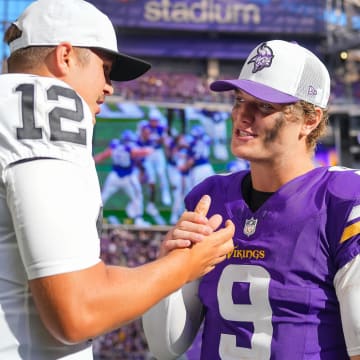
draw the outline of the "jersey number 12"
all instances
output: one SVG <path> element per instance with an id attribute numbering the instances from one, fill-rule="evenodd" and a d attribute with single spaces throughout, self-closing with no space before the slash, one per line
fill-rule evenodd
<path id="1" fill-rule="evenodd" d="M 46 92 L 46 98 L 50 101 L 57 101 L 61 105 L 60 101 L 62 97 L 73 101 L 75 106 L 75 110 L 70 109 L 63 107 L 56 106 L 48 113 L 48 117 L 50 132 L 50 140 L 55 141 L 63 141 L 85 145 L 86 145 L 86 129 L 79 128 L 77 132 L 66 131 L 61 128 L 61 118 L 77 122 L 81 122 L 84 117 L 83 105 L 81 100 L 75 91 L 70 88 L 62 87 L 63 86 L 53 85 Z M 17 138 L 20 140 L 33 139 L 31 140 L 42 139 L 43 133 L 43 128 L 36 126 L 35 111 L 35 86 L 32 84 L 20 84 L 16 89 L 16 91 L 21 93 L 21 109 L 23 126 L 18 128 L 17 129 Z"/>

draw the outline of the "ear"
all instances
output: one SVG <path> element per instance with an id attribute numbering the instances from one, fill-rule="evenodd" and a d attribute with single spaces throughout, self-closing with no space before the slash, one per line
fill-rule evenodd
<path id="1" fill-rule="evenodd" d="M 321 108 L 317 107 L 315 107 L 315 114 L 314 114 L 310 116 L 305 116 L 304 122 L 302 126 L 302 129 L 301 134 L 305 136 L 309 135 L 313 130 L 317 127 L 321 120 L 323 115 L 323 111 Z"/>
<path id="2" fill-rule="evenodd" d="M 72 63 L 72 59 L 74 55 L 74 50 L 71 44 L 67 42 L 63 42 L 56 46 L 56 47 L 53 53 L 54 58 L 53 65 L 53 71 L 55 72 L 56 76 L 60 78 L 65 77 L 69 73 L 71 64 Z"/>

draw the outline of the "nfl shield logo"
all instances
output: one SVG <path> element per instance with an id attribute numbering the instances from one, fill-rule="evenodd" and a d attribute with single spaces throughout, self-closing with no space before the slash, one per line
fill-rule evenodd
<path id="1" fill-rule="evenodd" d="M 255 233 L 256 228 L 258 220 L 252 217 L 251 219 L 247 219 L 244 226 L 243 233 L 249 237 L 250 236 Z"/>

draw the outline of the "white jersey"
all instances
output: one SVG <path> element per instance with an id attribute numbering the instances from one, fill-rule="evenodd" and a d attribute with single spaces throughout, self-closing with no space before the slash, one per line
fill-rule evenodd
<path id="1" fill-rule="evenodd" d="M 100 250 L 98 225 L 101 219 L 101 196 L 91 148 L 93 128 L 91 111 L 79 95 L 65 83 L 56 79 L 22 74 L 5 74 L 0 76 L 0 346 L 0 359 L 12 360 L 19 359 L 33 360 L 64 359 L 92 359 L 91 342 L 69 346 L 61 343 L 51 336 L 43 325 L 34 304 L 28 285 L 28 280 L 87 268 L 99 262 Z"/>

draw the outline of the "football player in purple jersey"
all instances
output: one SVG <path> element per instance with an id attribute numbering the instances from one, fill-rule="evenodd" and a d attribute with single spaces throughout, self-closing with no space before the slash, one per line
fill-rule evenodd
<path id="1" fill-rule="evenodd" d="M 111 140 L 108 147 L 103 151 L 94 156 L 95 163 L 99 163 L 111 157 L 112 167 L 104 182 L 101 192 L 101 196 L 103 205 L 116 193 L 120 191 L 124 192 L 129 200 L 125 208 L 127 216 L 131 219 L 135 225 L 144 226 L 151 225 L 143 219 L 144 212 L 143 197 L 142 189 L 136 166 L 136 160 L 147 156 L 153 152 L 153 148 L 139 147 L 135 144 L 136 138 L 136 134 L 130 130 L 124 130 L 121 134 L 119 139 L 117 138 Z"/>
<path id="2" fill-rule="evenodd" d="M 175 136 L 169 135 L 164 143 L 165 147 L 165 153 L 167 161 L 167 171 L 171 187 L 173 200 L 169 222 L 172 225 L 176 224 L 184 210 L 184 204 L 183 199 L 190 189 L 190 179 L 188 170 L 182 171 L 182 165 L 187 161 L 189 144 L 187 138 L 184 134 L 179 134 Z"/>
<path id="3" fill-rule="evenodd" d="M 201 359 L 308 360 L 329 360 L 360 359 L 360 171 L 341 167 L 315 167 L 313 157 L 318 139 L 325 133 L 328 117 L 327 108 L 330 90 L 329 72 L 318 57 L 298 44 L 277 40 L 261 43 L 252 51 L 243 66 L 238 79 L 214 81 L 209 87 L 214 91 L 234 91 L 235 101 L 232 111 L 232 138 L 231 147 L 233 155 L 249 161 L 251 168 L 226 175 L 214 175 L 196 186 L 185 199 L 187 209 L 191 210 L 202 195 L 207 193 L 212 199 L 209 215 L 217 213 L 235 223 L 234 249 L 227 254 L 227 259 L 199 280 L 186 285 L 152 308 L 143 318 L 145 330 L 151 352 L 159 359 L 174 359 L 188 349 L 203 323 Z M 171 242 L 164 241 L 162 246 L 164 254 Z"/>
<path id="4" fill-rule="evenodd" d="M 165 172 L 166 166 L 166 161 L 162 145 L 163 141 L 155 129 L 151 127 L 148 120 L 142 120 L 138 125 L 138 132 L 137 143 L 140 147 L 153 148 L 153 153 L 151 157 L 149 156 L 145 157 L 138 162 L 138 167 L 140 171 L 142 182 L 145 186 L 145 190 L 148 194 L 147 199 L 148 201 L 145 209 L 147 214 L 151 216 L 151 217 L 157 225 L 165 225 L 166 222 L 156 205 L 157 192 L 160 188 L 161 196 L 165 194 L 162 190 L 163 181 L 160 181 L 158 185 L 156 179 L 157 174 L 161 174 L 161 178 L 165 180 L 168 183 L 167 177 Z M 164 131 L 162 135 L 166 135 Z M 170 197 L 168 197 L 168 198 L 170 202 Z"/>
<path id="5" fill-rule="evenodd" d="M 92 153 L 93 128 L 102 103 L 114 91 L 112 81 L 127 81 L 138 77 L 149 69 L 149 64 L 119 52 L 115 30 L 109 18 L 90 3 L 82 0 L 39 0 L 31 3 L 15 22 L 6 30 L 5 41 L 10 45 L 10 56 L 7 61 L 9 72 L 0 76 L 0 359 L 23 360 L 47 360 L 52 359 L 93 360 L 92 338 L 117 328 L 138 317 L 162 298 L 188 282 L 210 271 L 233 247 L 232 236 L 235 228 L 230 220 L 226 228 L 213 233 L 213 220 L 205 218 L 209 203 L 209 196 L 203 197 L 195 212 L 184 212 L 180 222 L 189 222 L 194 231 L 186 231 L 176 226 L 166 235 L 180 242 L 188 242 L 199 236 L 198 230 L 206 240 L 186 249 L 175 249 L 160 259 L 137 267 L 109 266 L 100 259 L 100 242 L 102 218 L 102 204 L 99 183 Z"/>
<path id="6" fill-rule="evenodd" d="M 196 185 L 206 178 L 216 173 L 210 161 L 210 156 L 211 138 L 207 135 L 203 126 L 201 125 L 194 125 L 190 131 L 191 137 L 190 144 L 189 142 L 188 161 L 182 167 L 183 170 L 188 169 L 189 171 L 190 183 L 193 188 Z"/>
<path id="7" fill-rule="evenodd" d="M 161 197 L 161 201 L 164 205 L 169 206 L 171 205 L 171 198 L 166 169 L 166 160 L 164 152 L 164 142 L 167 136 L 167 127 L 161 123 L 160 118 L 156 112 L 150 110 L 148 122 L 144 126 L 139 137 L 139 141 L 145 146 L 150 146 L 154 148 L 153 153 L 145 159 L 148 181 L 155 190 L 157 186 Z"/>

